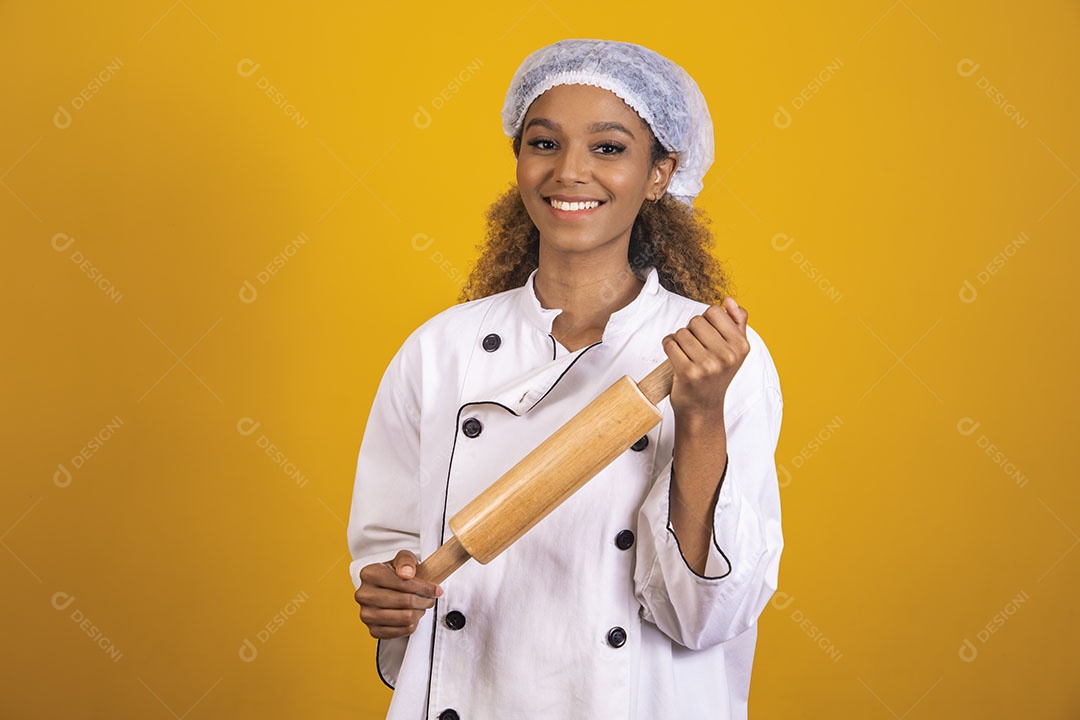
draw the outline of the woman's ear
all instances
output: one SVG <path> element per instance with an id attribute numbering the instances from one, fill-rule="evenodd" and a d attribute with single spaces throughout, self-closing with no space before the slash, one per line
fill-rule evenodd
<path id="1" fill-rule="evenodd" d="M 654 165 L 652 173 L 653 180 L 651 190 L 648 197 L 652 200 L 659 200 L 665 192 L 670 181 L 678 166 L 678 157 L 676 153 L 669 153 L 667 156 L 661 159 Z"/>

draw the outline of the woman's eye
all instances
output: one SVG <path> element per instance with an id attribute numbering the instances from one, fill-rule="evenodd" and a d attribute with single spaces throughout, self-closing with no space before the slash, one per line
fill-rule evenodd
<path id="1" fill-rule="evenodd" d="M 554 149 L 555 143 L 549 139 L 538 138 L 528 141 L 528 145 L 541 150 L 549 150 Z"/>
<path id="2" fill-rule="evenodd" d="M 602 143 L 596 147 L 600 152 L 600 154 L 611 155 L 619 154 L 625 150 L 625 146 L 615 143 Z"/>

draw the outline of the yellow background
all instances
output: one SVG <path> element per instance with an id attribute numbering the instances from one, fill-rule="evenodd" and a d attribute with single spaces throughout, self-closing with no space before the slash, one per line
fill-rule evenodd
<path id="1" fill-rule="evenodd" d="M 374 672 L 374 643 L 355 615 L 344 534 L 356 454 L 378 377 L 407 333 L 455 300 L 481 237 L 483 209 L 513 179 L 513 160 L 498 120 L 512 71 L 529 51 L 565 36 L 639 41 L 677 61 L 697 79 L 711 106 L 717 134 L 716 160 L 698 204 L 709 211 L 743 305 L 778 363 L 786 410 L 778 452 L 786 541 L 777 596 L 763 614 L 750 703 L 753 718 L 1079 718 L 1077 624 L 1080 506 L 1074 471 L 1077 235 L 1080 201 L 1078 5 L 904 1 L 686 6 L 633 1 L 603 6 L 547 0 L 520 4 L 222 3 L 5 3 L 0 15 L 4 91 L 0 203 L 4 243 L 4 476 L 0 522 L 4 612 L 1 717 L 382 718 L 391 695 Z M 73 460 L 111 420 L 119 428 L 82 462 Z M 265 282 L 258 276 L 303 233 L 306 239 Z M 1023 120 L 1020 125 L 985 92 L 992 85 Z M 113 657 L 78 623 L 84 617 L 108 639 Z M 99 272 L 122 297 L 112 298 L 86 273 Z M 272 444 L 289 462 L 284 468 L 260 445 Z"/>

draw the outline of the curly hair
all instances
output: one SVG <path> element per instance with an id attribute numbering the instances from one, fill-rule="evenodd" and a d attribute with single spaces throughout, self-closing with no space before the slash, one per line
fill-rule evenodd
<path id="1" fill-rule="evenodd" d="M 651 266 L 656 267 L 660 284 L 670 291 L 707 304 L 715 304 L 734 292 L 733 283 L 722 265 L 711 253 L 714 240 L 709 228 L 710 220 L 703 210 L 691 207 L 665 194 L 658 202 L 644 201 L 633 225 L 627 254 L 630 267 L 635 270 Z M 462 302 L 477 299 L 522 286 L 539 263 L 539 232 L 529 216 L 516 185 L 512 185 L 498 197 L 485 214 L 487 226 L 485 242 L 477 246 L 480 254 L 459 298 Z M 653 136 L 651 160 L 654 164 L 668 155 L 662 144 Z M 515 158 L 520 150 L 521 139 L 519 135 L 512 140 Z"/>

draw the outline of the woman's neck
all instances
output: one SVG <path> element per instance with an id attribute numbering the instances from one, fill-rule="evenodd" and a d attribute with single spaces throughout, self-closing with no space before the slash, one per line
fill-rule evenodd
<path id="1" fill-rule="evenodd" d="M 632 271 L 627 260 L 625 248 L 617 249 L 619 254 L 607 253 L 607 257 L 583 254 L 572 256 L 547 252 L 541 243 L 538 271 L 534 279 L 534 287 L 540 304 L 546 308 L 558 308 L 563 311 L 553 321 L 552 334 L 568 351 L 572 352 L 600 340 L 611 314 L 627 305 L 636 298 L 644 284 Z"/>

